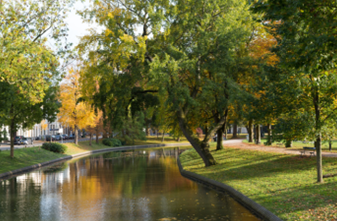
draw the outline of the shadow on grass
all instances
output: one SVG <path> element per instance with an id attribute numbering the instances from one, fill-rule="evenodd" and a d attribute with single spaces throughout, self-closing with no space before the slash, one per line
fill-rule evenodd
<path id="1" fill-rule="evenodd" d="M 264 206 L 279 216 L 283 219 L 288 220 L 294 220 L 296 214 L 300 214 L 304 216 L 309 216 L 309 220 L 315 220 L 314 216 L 318 220 L 326 220 L 322 217 L 331 217 L 332 215 L 336 215 L 337 210 L 336 201 L 336 181 L 333 180 L 328 183 L 320 184 L 304 185 L 302 186 L 289 188 L 281 190 L 272 191 L 267 194 L 258 196 L 259 195 L 251 196 L 252 199 Z"/>
<path id="2" fill-rule="evenodd" d="M 218 164 L 204 169 L 203 163 L 197 154 L 188 153 L 189 154 L 188 158 L 184 158 L 183 166 L 189 170 L 204 175 L 217 173 L 218 177 L 226 177 L 227 180 L 244 179 L 249 179 L 253 178 L 274 176 L 278 174 L 289 174 L 307 171 L 313 171 L 316 167 L 316 158 L 314 157 L 288 156 L 290 155 L 265 153 L 265 152 L 252 151 L 232 149 L 225 149 L 222 154 L 218 154 L 218 152 L 212 152 Z M 327 159 L 323 160 L 327 162 Z"/>
<path id="3" fill-rule="evenodd" d="M 225 183 L 229 185 L 251 198 L 279 216 L 283 219 L 290 220 L 298 219 L 295 214 L 305 214 L 307 217 L 310 212 L 320 214 L 320 209 L 327 214 L 334 215 L 337 211 L 337 177 L 325 179 L 326 183 L 320 184 L 316 183 L 316 157 L 305 157 L 254 151 L 233 149 L 227 148 L 225 150 L 217 152 L 212 152 L 218 163 L 217 165 L 205 168 L 197 154 L 191 151 L 184 153 L 181 158 L 184 169 L 194 172 L 214 180 Z M 328 171 L 337 173 L 337 164 L 335 159 L 326 157 L 323 161 L 323 168 L 326 174 Z M 324 210 L 325 207 L 335 207 L 331 210 Z M 315 209 L 315 211 L 309 211 L 309 209 Z"/>

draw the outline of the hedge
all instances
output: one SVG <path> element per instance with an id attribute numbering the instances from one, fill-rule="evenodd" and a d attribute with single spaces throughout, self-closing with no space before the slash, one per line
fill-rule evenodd
<path id="1" fill-rule="evenodd" d="M 107 146 L 114 147 L 122 146 L 122 144 L 120 140 L 119 139 L 111 138 L 107 138 L 103 139 L 102 143 Z"/>
<path id="2" fill-rule="evenodd" d="M 57 153 L 61 153 L 63 154 L 67 150 L 67 146 L 64 145 L 59 143 L 43 143 L 42 148 L 43 149 Z"/>

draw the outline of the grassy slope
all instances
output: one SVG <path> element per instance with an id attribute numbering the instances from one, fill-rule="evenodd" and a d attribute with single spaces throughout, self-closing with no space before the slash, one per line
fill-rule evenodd
<path id="1" fill-rule="evenodd" d="M 0 167 L 0 173 L 4 173 L 10 171 L 39 163 L 45 162 L 51 160 L 59 158 L 64 156 L 63 154 L 59 154 L 48 151 L 41 149 L 38 147 L 31 147 L 33 148 L 16 149 L 14 152 L 14 159 L 10 159 L 10 151 L 1 151 L 0 154 L 0 160 L 1 158 Z"/>
<path id="2" fill-rule="evenodd" d="M 184 169 L 200 174 L 204 176 L 224 183 L 233 187 L 265 207 L 284 220 L 333 220 L 337 219 L 337 177 L 325 179 L 325 183 L 321 184 L 316 184 L 316 158 L 302 158 L 298 156 L 285 155 L 273 153 L 226 148 L 221 151 L 212 152 L 217 160 L 218 165 L 205 168 L 202 162 L 194 150 L 187 151 L 182 154 L 181 159 Z M 337 173 L 337 168 L 336 159 L 332 158 L 324 158 L 323 163 L 324 173 Z"/>
<path id="3" fill-rule="evenodd" d="M 304 143 L 301 141 L 294 141 L 293 144 L 294 145 L 290 148 L 286 148 L 289 149 L 297 149 L 302 150 L 304 146 L 309 147 L 314 147 L 314 144 L 312 143 Z M 322 150 L 326 152 L 329 152 L 329 146 L 328 142 L 324 142 L 323 144 L 322 142 Z M 337 142 L 335 139 L 332 143 L 332 151 L 330 152 L 334 152 L 337 153 Z M 282 143 L 276 142 L 274 142 L 272 146 L 275 147 L 280 147 L 284 148 L 286 146 Z M 266 142 L 266 139 L 261 139 L 261 145 L 264 145 L 264 142 Z M 246 140 L 242 141 L 245 143 L 250 143 Z"/>
<path id="4" fill-rule="evenodd" d="M 85 141 L 81 142 L 77 145 L 73 143 L 67 143 L 65 144 L 68 148 L 65 154 L 59 154 L 44 150 L 37 147 L 19 149 L 15 149 L 14 154 L 14 159 L 10 159 L 10 151 L 0 151 L 0 174 L 3 173 L 35 164 L 44 162 L 62 157 L 66 155 L 71 155 L 88 151 L 107 148 L 111 148 L 102 144 L 103 143 L 96 144 L 93 139 L 92 146 L 89 145 L 89 141 Z M 134 145 L 147 144 L 152 144 L 161 143 L 161 138 L 158 139 L 153 137 L 148 139 L 145 141 L 135 141 Z M 165 137 L 164 143 L 178 143 L 174 139 L 169 137 Z M 186 140 L 182 138 L 181 142 L 186 142 Z"/>

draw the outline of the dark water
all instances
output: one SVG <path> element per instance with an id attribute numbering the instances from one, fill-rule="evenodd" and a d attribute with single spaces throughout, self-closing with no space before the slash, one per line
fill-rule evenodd
<path id="1" fill-rule="evenodd" d="M 176 162 L 177 150 L 164 150 L 124 152 L 114 152 L 82 158 L 75 161 L 63 163 L 26 174 L 4 181 L 0 182 L 0 220 L 110 220 L 124 220 L 128 221 L 145 220 L 246 220 L 250 221 L 257 220 L 252 214 L 228 196 L 212 191 L 185 178 L 180 175 Z"/>

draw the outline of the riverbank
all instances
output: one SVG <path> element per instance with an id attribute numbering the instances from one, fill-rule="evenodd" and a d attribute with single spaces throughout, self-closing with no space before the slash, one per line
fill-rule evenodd
<path id="1" fill-rule="evenodd" d="M 184 169 L 223 183 L 232 187 L 250 198 L 284 220 L 335 220 L 337 217 L 337 177 L 327 178 L 323 184 L 316 184 L 316 157 L 301 157 L 296 155 L 292 155 L 239 149 L 226 148 L 221 151 L 212 151 L 213 156 L 217 159 L 217 165 L 205 168 L 202 161 L 193 149 L 184 152 L 180 157 L 181 162 Z M 324 173 L 337 173 L 337 168 L 336 159 L 332 158 L 323 158 L 323 165 Z"/>
<path id="2" fill-rule="evenodd" d="M 10 158 L 10 151 L 0 151 L 0 175 L 7 172 L 27 167 L 49 161 L 55 160 L 64 157 L 85 153 L 89 151 L 95 151 L 107 149 L 112 147 L 103 145 L 100 140 L 99 144 L 97 144 L 93 141 L 91 146 L 89 145 L 89 141 L 82 141 L 77 145 L 73 143 L 67 143 L 63 144 L 68 147 L 66 152 L 64 154 L 54 153 L 43 149 L 39 147 L 33 147 L 18 149 L 14 149 L 14 159 Z M 164 145 L 177 144 L 186 145 L 186 141 L 176 142 L 171 138 L 167 138 L 167 142 L 161 142 L 161 138 L 158 139 L 154 138 L 150 138 L 145 141 L 136 141 L 134 145 Z M 129 146 L 134 146 L 132 145 L 126 145 Z M 162 148 L 167 148 L 163 146 Z"/>

